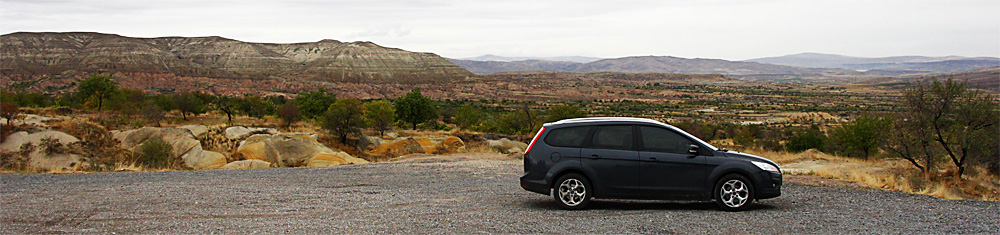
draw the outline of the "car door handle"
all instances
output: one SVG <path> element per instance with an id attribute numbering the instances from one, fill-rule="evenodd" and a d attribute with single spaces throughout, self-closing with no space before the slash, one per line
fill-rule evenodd
<path id="1" fill-rule="evenodd" d="M 658 159 L 654 157 L 650 157 L 649 160 L 653 160 L 654 161 Z"/>
<path id="2" fill-rule="evenodd" d="M 596 155 L 592 155 L 588 158 L 594 159 L 598 159 L 600 158 L 599 156 L 595 154 Z"/>

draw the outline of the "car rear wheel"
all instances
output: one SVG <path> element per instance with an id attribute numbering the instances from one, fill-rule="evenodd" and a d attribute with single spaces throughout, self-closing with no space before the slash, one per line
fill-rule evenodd
<path id="1" fill-rule="evenodd" d="M 590 202 L 592 195 L 592 188 L 588 180 L 584 177 L 578 174 L 570 173 L 559 178 L 554 186 L 553 195 L 556 200 L 562 208 L 572 210 L 585 208 Z"/>
<path id="2" fill-rule="evenodd" d="M 716 184 L 714 193 L 715 195 L 715 200 L 720 210 L 729 211 L 737 211 L 746 210 L 753 203 L 754 197 L 754 189 L 750 181 L 746 178 L 740 175 L 734 174 L 723 176 Z"/>

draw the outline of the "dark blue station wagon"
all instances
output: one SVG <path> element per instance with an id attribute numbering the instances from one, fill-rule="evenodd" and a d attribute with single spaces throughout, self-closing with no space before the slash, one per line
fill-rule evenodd
<path id="1" fill-rule="evenodd" d="M 777 164 L 770 160 L 753 155 L 717 148 L 673 126 L 652 119 L 613 117 L 568 119 L 544 124 L 529 145 L 524 156 L 524 173 L 520 180 L 522 188 L 529 191 L 553 196 L 561 207 L 567 209 L 581 209 L 587 206 L 592 198 L 613 199 L 692 200 L 714 200 L 721 210 L 734 211 L 747 209 L 755 200 L 778 197 L 781 193 L 782 175 Z"/>

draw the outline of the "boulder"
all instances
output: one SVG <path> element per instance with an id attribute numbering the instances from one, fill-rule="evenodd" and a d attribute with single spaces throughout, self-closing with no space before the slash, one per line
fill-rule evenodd
<path id="1" fill-rule="evenodd" d="M 452 135 L 447 137 L 406 137 L 393 140 L 369 141 L 361 141 L 363 142 L 376 143 L 381 142 L 381 144 L 375 145 L 367 150 L 368 154 L 379 155 L 391 152 L 395 154 L 402 155 L 417 153 L 433 154 L 450 153 L 456 152 L 465 148 L 465 143 L 459 138 Z"/>
<path id="2" fill-rule="evenodd" d="M 409 137 L 392 140 L 386 140 L 380 145 L 373 147 L 371 150 L 367 151 L 370 154 L 375 155 L 379 155 L 387 153 L 392 153 L 396 155 L 404 155 L 414 153 L 426 153 L 423 147 L 416 139 Z"/>
<path id="3" fill-rule="evenodd" d="M 219 169 L 263 169 L 270 168 L 271 163 L 265 161 L 253 159 L 254 160 L 247 160 L 235 161 L 224 165 Z"/>
<path id="4" fill-rule="evenodd" d="M 200 143 L 190 131 L 186 129 L 170 127 L 159 128 L 155 127 L 145 127 L 137 129 L 114 133 L 114 138 L 122 143 L 122 147 L 131 151 L 136 151 L 144 143 L 148 140 L 155 137 L 159 138 L 172 146 L 173 150 L 173 156 L 179 158 L 193 149 L 197 146 L 200 151 L 201 148 Z"/>
<path id="5" fill-rule="evenodd" d="M 368 163 L 364 159 L 357 158 L 338 150 L 331 149 L 318 142 L 307 134 L 301 133 L 295 133 L 291 134 L 277 134 L 273 135 L 259 134 L 251 136 L 244 140 L 237 149 L 236 153 L 242 155 L 245 159 L 252 160 L 260 160 L 270 162 L 279 167 L 320 166 L 329 166 L 347 164 L 357 164 Z"/>
<path id="6" fill-rule="evenodd" d="M 208 132 L 208 127 L 207 127 L 203 125 L 186 125 L 184 126 L 179 126 L 178 128 L 189 130 L 192 134 L 192 135 L 196 137 L 200 137 L 204 135 Z"/>
<path id="7" fill-rule="evenodd" d="M 185 167 L 196 170 L 211 169 L 219 168 L 227 163 L 226 157 L 221 153 L 203 150 L 201 143 L 195 137 L 191 130 L 183 128 L 166 127 L 162 128 L 150 127 L 144 127 L 138 129 L 123 131 L 114 133 L 114 138 L 121 142 L 123 148 L 133 151 L 137 150 L 147 141 L 152 138 L 159 138 L 172 146 L 172 157 L 182 160 Z"/>
<path id="8" fill-rule="evenodd" d="M 272 134 L 270 135 L 281 133 L 273 128 L 262 128 L 264 127 L 259 128 L 238 126 L 228 127 L 224 132 L 226 137 L 230 139 L 241 139 L 245 137 L 249 136 L 253 134 Z"/>
<path id="9" fill-rule="evenodd" d="M 43 139 L 53 138 L 64 146 L 78 142 L 78 138 L 62 132 L 49 130 L 30 134 L 26 132 L 17 132 L 8 136 L 7 140 L 0 144 L 0 149 L 4 152 L 11 152 L 15 153 L 19 151 L 22 145 L 29 144 L 35 146 L 34 150 L 28 153 L 29 159 L 28 163 L 31 167 L 42 170 L 57 170 L 72 171 L 77 169 L 81 166 L 83 159 L 81 155 L 64 152 L 51 152 L 41 147 Z"/>
<path id="10" fill-rule="evenodd" d="M 497 150 L 503 153 L 509 153 L 524 152 L 528 145 L 525 143 L 514 141 L 507 138 L 503 138 L 499 140 L 487 140 L 486 143 L 489 147 Z"/>
<path id="11" fill-rule="evenodd" d="M 384 141 L 381 138 L 372 136 L 364 136 L 359 139 L 358 146 L 362 151 L 366 151 L 371 150 L 383 144 Z"/>
<path id="12" fill-rule="evenodd" d="M 227 164 L 227 160 L 226 156 L 220 153 L 212 151 L 204 151 L 200 144 L 181 156 L 185 167 L 196 170 L 213 169 L 219 168 Z"/>

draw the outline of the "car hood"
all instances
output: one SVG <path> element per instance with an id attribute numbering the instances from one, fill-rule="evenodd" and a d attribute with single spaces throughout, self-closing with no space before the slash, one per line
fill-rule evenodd
<path id="1" fill-rule="evenodd" d="M 723 152 L 725 153 L 727 157 L 738 158 L 742 159 L 755 161 L 764 162 L 768 163 L 780 168 L 776 163 L 769 159 L 754 155 L 746 153 L 738 152 L 730 150 L 731 151 Z"/>

